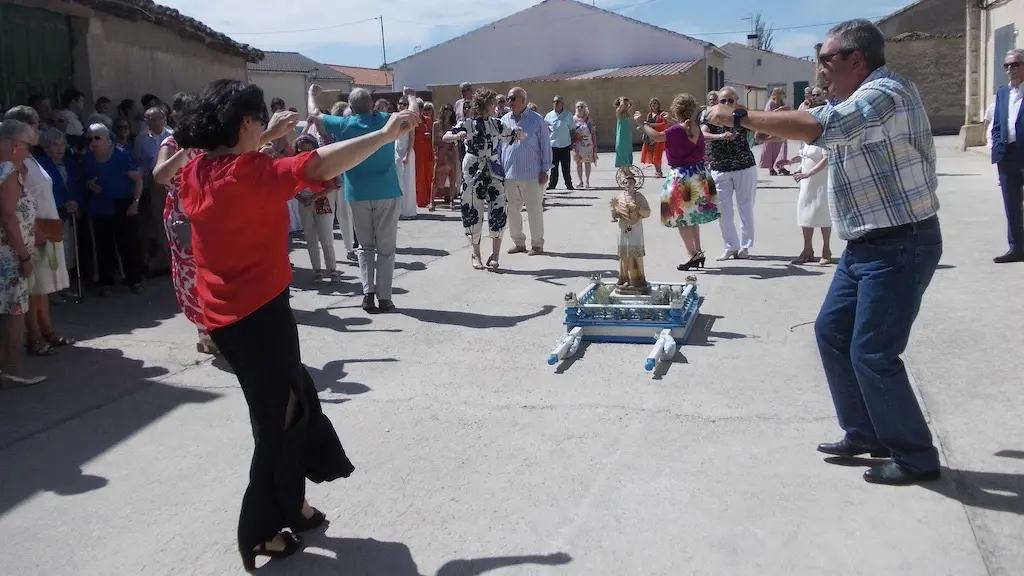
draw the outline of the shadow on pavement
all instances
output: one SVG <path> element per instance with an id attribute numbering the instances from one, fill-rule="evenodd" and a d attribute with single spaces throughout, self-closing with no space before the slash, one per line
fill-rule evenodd
<path id="1" fill-rule="evenodd" d="M 557 286 L 567 286 L 562 282 L 557 282 L 556 280 L 578 279 L 581 284 L 588 284 L 589 280 L 594 274 L 598 274 L 602 277 L 617 277 L 617 271 L 609 269 L 594 271 L 558 269 L 526 270 L 503 268 L 500 272 L 507 275 L 524 276 L 533 276 L 537 281 Z"/>
<path id="2" fill-rule="evenodd" d="M 321 395 L 320 399 L 322 403 L 333 404 L 341 404 L 350 401 L 352 396 L 363 394 L 372 391 L 370 387 L 364 384 L 356 382 L 348 382 L 342 381 L 348 376 L 348 372 L 344 369 L 346 364 L 355 363 L 388 363 L 399 362 L 394 358 L 381 358 L 377 359 L 358 359 L 336 360 L 329 362 L 321 369 L 306 366 L 317 388 Z M 323 393 L 336 396 L 323 398 Z"/>
<path id="3" fill-rule="evenodd" d="M 417 309 L 399 309 L 399 313 L 425 323 L 458 326 L 477 329 L 500 328 L 511 328 L 523 322 L 550 314 L 556 307 L 552 305 L 544 305 L 540 310 L 534 313 L 522 315 L 490 315 L 466 312 L 443 310 Z"/>
<path id="4" fill-rule="evenodd" d="M 713 346 L 717 340 L 732 340 L 749 338 L 748 336 L 740 333 L 714 331 L 713 328 L 716 322 L 724 318 L 723 316 L 699 314 L 692 331 L 684 346 Z"/>
<path id="5" fill-rule="evenodd" d="M 372 320 L 368 317 L 364 316 L 341 317 L 331 314 L 330 309 L 324 308 L 311 311 L 294 310 L 294 314 L 298 324 L 313 327 L 323 328 L 343 333 L 370 332 L 399 333 L 401 329 L 351 329 L 355 326 L 365 326 L 371 324 Z"/>
<path id="6" fill-rule="evenodd" d="M 831 271 L 834 267 L 821 267 L 822 271 L 795 265 L 786 265 L 782 267 L 765 267 L 733 266 L 727 265 L 719 268 L 705 268 L 704 272 L 710 275 L 733 276 L 746 276 L 755 280 L 766 280 L 789 277 L 797 277 L 820 276 L 827 270 Z"/>
<path id="7" fill-rule="evenodd" d="M 961 503 L 966 506 L 1000 512 L 1006 512 L 1018 515 L 1024 515 L 1024 475 L 1020 474 L 970 471 L 943 467 L 943 479 L 937 482 L 922 483 L 921 487 Z"/>
<path id="8" fill-rule="evenodd" d="M 152 381 L 168 373 L 164 368 L 144 366 L 142 361 L 125 358 L 120 350 L 77 347 L 68 351 L 72 361 L 63 366 L 70 373 L 34 387 L 2 392 L 0 406 L 0 467 L 3 471 L 3 486 L 0 490 L 0 515 L 39 492 L 51 492 L 62 495 L 78 494 L 102 488 L 108 484 L 107 479 L 83 474 L 82 465 L 109 450 L 175 409 L 185 404 L 208 402 L 220 396 L 207 391 L 182 388 Z M 81 429 L 76 433 L 59 434 L 60 442 L 40 441 L 30 451 L 20 450 L 18 445 L 66 425 Z M 96 417 L 86 421 L 79 420 L 93 413 Z"/>
<path id="9" fill-rule="evenodd" d="M 117 288 L 112 296 L 100 297 L 86 287 L 83 302 L 78 304 L 71 303 L 51 304 L 51 312 L 56 328 L 62 335 L 72 337 L 79 341 L 113 335 L 129 334 L 135 330 L 155 327 L 180 313 L 170 279 L 164 277 L 148 280 L 145 285 L 146 291 L 138 295 L 129 293 L 126 289 Z"/>
<path id="10" fill-rule="evenodd" d="M 258 570 L 261 574 L 282 576 L 296 574 L 344 576 L 422 576 L 409 548 L 403 543 L 356 538 L 333 538 L 320 536 L 307 539 L 306 550 L 317 549 L 326 551 L 335 557 L 309 552 L 301 552 L 287 559 L 270 562 Z M 453 560 L 446 563 L 436 572 L 436 576 L 476 576 L 496 569 L 527 564 L 556 566 L 567 564 L 573 560 L 567 553 L 556 553 L 545 555 L 532 555 Z"/>

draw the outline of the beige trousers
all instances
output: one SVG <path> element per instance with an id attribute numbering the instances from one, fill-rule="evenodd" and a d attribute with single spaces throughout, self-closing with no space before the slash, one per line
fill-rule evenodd
<path id="1" fill-rule="evenodd" d="M 523 224 L 522 209 L 525 204 L 530 233 L 530 247 L 543 250 L 544 242 L 543 202 L 544 188 L 536 178 L 528 180 L 517 180 L 507 179 L 504 184 L 507 201 L 508 225 L 510 238 L 516 246 L 525 247 L 527 240 Z"/>

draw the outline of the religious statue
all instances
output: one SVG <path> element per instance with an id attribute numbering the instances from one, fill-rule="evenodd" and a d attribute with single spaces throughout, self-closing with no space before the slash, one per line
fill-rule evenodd
<path id="1" fill-rule="evenodd" d="M 650 293 L 651 288 L 645 277 L 643 261 L 645 254 L 642 220 L 650 216 L 651 210 L 645 196 L 637 191 L 635 178 L 627 172 L 623 174 L 624 190 L 610 201 L 612 221 L 618 223 L 619 231 L 618 241 L 619 271 L 617 290 L 620 294 L 637 295 Z"/>

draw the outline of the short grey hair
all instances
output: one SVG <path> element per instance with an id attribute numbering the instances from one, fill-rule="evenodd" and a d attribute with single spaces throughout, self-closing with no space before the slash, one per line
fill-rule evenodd
<path id="1" fill-rule="evenodd" d="M 371 94 L 365 88 L 354 88 L 348 98 L 349 107 L 353 110 L 353 114 L 358 114 L 367 113 L 371 111 L 373 107 L 373 102 Z"/>
<path id="2" fill-rule="evenodd" d="M 719 89 L 718 92 L 719 98 L 726 93 L 729 92 L 738 97 L 740 95 L 735 88 L 727 85 Z"/>
<path id="3" fill-rule="evenodd" d="M 166 114 L 163 108 L 156 106 L 154 106 L 145 111 L 144 117 L 147 119 L 158 116 L 166 118 Z"/>
<path id="4" fill-rule="evenodd" d="M 40 122 L 40 118 L 37 111 L 32 107 L 25 105 L 11 107 L 4 115 L 4 120 L 16 120 L 24 124 L 33 125 L 38 125 Z"/>
<path id="5" fill-rule="evenodd" d="M 864 19 L 855 19 L 840 23 L 831 29 L 827 35 L 835 41 L 838 50 L 845 52 L 859 51 L 863 53 L 866 63 L 872 71 L 886 64 L 885 51 L 885 37 L 881 30 L 871 21 Z"/>
<path id="6" fill-rule="evenodd" d="M 1020 48 L 1013 48 L 1006 53 L 1006 56 L 1011 56 L 1015 57 L 1018 61 L 1024 62 L 1024 49 Z"/>
<path id="7" fill-rule="evenodd" d="M 349 108 L 349 103 L 342 101 L 338 101 L 333 104 L 331 110 L 331 115 L 336 116 L 343 116 L 345 111 Z"/>
<path id="8" fill-rule="evenodd" d="M 97 122 L 90 125 L 87 130 L 88 134 L 93 135 L 100 135 L 105 136 L 109 139 L 113 139 L 109 128 L 105 124 Z"/>
<path id="9" fill-rule="evenodd" d="M 16 119 L 10 118 L 5 118 L 0 124 L 0 142 L 11 141 L 16 141 L 31 142 L 34 132 L 31 126 Z"/>
<path id="10" fill-rule="evenodd" d="M 43 149 L 48 148 L 57 143 L 62 142 L 66 143 L 66 135 L 60 130 L 52 127 L 45 129 L 40 135 L 39 140 L 39 144 Z"/>

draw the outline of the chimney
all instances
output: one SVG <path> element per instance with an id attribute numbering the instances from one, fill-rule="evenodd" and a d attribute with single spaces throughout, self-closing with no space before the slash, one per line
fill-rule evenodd
<path id="1" fill-rule="evenodd" d="M 748 47 L 753 48 L 758 48 L 758 34 L 747 34 L 747 43 Z"/>

